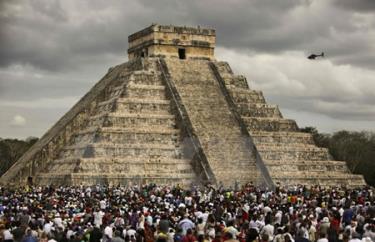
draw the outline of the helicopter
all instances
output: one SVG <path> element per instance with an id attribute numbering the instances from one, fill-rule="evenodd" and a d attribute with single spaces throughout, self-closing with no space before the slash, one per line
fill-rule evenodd
<path id="1" fill-rule="evenodd" d="M 324 57 L 324 52 L 322 52 L 322 53 L 318 55 L 316 54 L 312 54 L 306 58 L 309 58 L 307 59 L 313 60 L 317 58 L 318 57 Z"/>

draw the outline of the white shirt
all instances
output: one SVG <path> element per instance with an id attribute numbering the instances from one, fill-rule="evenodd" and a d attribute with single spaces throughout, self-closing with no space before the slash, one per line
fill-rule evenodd
<path id="1" fill-rule="evenodd" d="M 280 211 L 278 211 L 275 215 L 275 225 L 276 223 L 280 225 L 281 225 L 282 216 L 282 212 Z"/>
<path id="2" fill-rule="evenodd" d="M 269 241 L 272 241 L 273 240 L 274 232 L 274 226 L 270 224 L 268 224 L 264 226 L 261 232 L 261 234 L 268 234 L 269 237 Z"/>
<path id="3" fill-rule="evenodd" d="M 74 233 L 74 231 L 69 229 L 66 234 L 66 237 L 69 241 L 71 238 L 71 237 Z"/>
<path id="4" fill-rule="evenodd" d="M 191 206 L 192 204 L 192 197 L 185 197 L 185 203 L 187 206 Z"/>
<path id="5" fill-rule="evenodd" d="M 348 241 L 350 242 L 361 242 L 361 240 L 357 238 L 353 238 Z"/>
<path id="6" fill-rule="evenodd" d="M 104 234 L 108 236 L 110 238 L 112 238 L 113 234 L 113 231 L 111 227 L 110 226 L 106 226 L 105 231 L 104 229 Z"/>
<path id="7" fill-rule="evenodd" d="M 136 232 L 134 229 L 129 229 L 127 232 L 127 234 L 129 237 L 134 236 L 135 236 Z"/>
<path id="8" fill-rule="evenodd" d="M 145 218 L 144 216 L 143 213 L 139 219 L 138 228 L 140 229 L 144 229 L 145 227 L 144 228 Z"/>
<path id="9" fill-rule="evenodd" d="M 51 232 L 52 226 L 53 225 L 50 221 L 49 223 L 46 223 L 43 228 L 43 231 L 47 234 L 49 234 Z"/>
<path id="10" fill-rule="evenodd" d="M 57 227 L 63 227 L 61 228 L 65 227 L 62 225 L 62 219 L 60 217 L 56 217 L 55 219 L 54 217 L 54 223 L 55 223 Z"/>
<path id="11" fill-rule="evenodd" d="M 4 229 L 3 234 L 4 240 L 13 240 L 14 238 L 13 239 L 13 234 L 11 233 L 9 229 L 5 230 Z"/>
<path id="12" fill-rule="evenodd" d="M 105 200 L 101 200 L 100 203 L 100 209 L 104 210 L 106 207 L 106 201 Z"/>
<path id="13" fill-rule="evenodd" d="M 102 219 L 104 215 L 104 212 L 102 211 L 97 211 L 99 212 L 94 212 L 94 222 L 95 226 L 100 227 L 102 224 Z"/>

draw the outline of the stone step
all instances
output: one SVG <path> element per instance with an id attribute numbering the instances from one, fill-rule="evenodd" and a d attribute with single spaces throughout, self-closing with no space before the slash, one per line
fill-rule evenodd
<path id="1" fill-rule="evenodd" d="M 240 115 L 248 117 L 263 117 L 278 118 L 282 118 L 282 117 L 277 105 L 272 105 L 264 103 L 239 103 L 241 104 L 237 104 L 237 109 L 240 114 Z"/>
<path id="2" fill-rule="evenodd" d="M 207 91 L 207 89 L 199 86 L 193 85 L 188 85 L 183 89 L 185 90 L 179 93 L 179 94 L 182 98 L 192 100 L 196 99 L 197 96 L 201 98 L 203 98 L 207 100 L 214 99 L 221 95 L 221 94 L 217 92 Z"/>
<path id="3" fill-rule="evenodd" d="M 237 159 L 230 162 L 225 162 L 225 163 L 219 160 L 216 161 L 211 164 L 216 167 L 219 170 L 226 170 L 231 169 L 229 170 L 236 169 L 240 170 L 244 169 L 247 170 L 247 168 L 250 169 L 255 169 L 256 171 L 256 164 L 251 160 L 245 160 Z"/>
<path id="4" fill-rule="evenodd" d="M 122 127 L 104 127 L 100 128 L 96 127 L 89 127 L 85 129 L 78 132 L 77 131 L 77 135 L 91 134 L 100 133 L 98 132 L 118 133 L 141 133 L 145 134 L 149 133 L 162 134 L 178 134 L 180 130 L 176 129 L 166 128 L 160 129 L 162 128 L 156 128 L 151 126 L 151 127 L 130 128 Z"/>
<path id="5" fill-rule="evenodd" d="M 280 150 L 288 152 L 288 151 L 295 150 L 327 150 L 328 152 L 328 149 L 321 147 L 317 147 L 316 145 L 312 144 L 304 144 L 284 143 L 280 144 L 274 143 L 257 143 L 256 145 L 259 151 L 260 150 Z"/>
<path id="6" fill-rule="evenodd" d="M 253 90 L 240 88 L 232 88 L 230 89 L 229 90 L 229 94 L 230 93 L 233 99 L 236 104 L 245 103 L 266 103 L 265 99 L 263 95 L 262 91 Z"/>
<path id="7" fill-rule="evenodd" d="M 87 186 L 94 184 L 99 184 L 112 186 L 123 185 L 148 184 L 153 183 L 163 185 L 175 185 L 179 184 L 185 187 L 189 187 L 192 181 L 196 180 L 196 176 L 193 174 L 170 174 L 167 176 L 157 175 L 143 175 L 141 174 L 137 175 L 133 175 L 121 173 L 108 174 L 98 173 L 72 173 L 68 174 L 52 173 L 48 173 L 46 174 L 38 174 L 34 179 L 41 185 L 48 185 L 52 184 L 57 185 L 72 185 L 76 186 L 80 185 Z"/>
<path id="8" fill-rule="evenodd" d="M 75 163 L 64 163 L 62 165 L 56 162 L 49 166 L 50 171 L 60 170 L 62 169 L 67 172 L 82 172 L 86 173 L 95 172 L 110 173 L 108 174 L 119 172 L 119 173 L 140 174 L 145 173 L 149 174 L 182 173 L 193 173 L 192 167 L 189 162 L 178 162 L 180 163 L 173 162 L 169 163 L 163 162 L 164 163 L 158 162 L 133 162 L 129 161 L 125 163 L 123 162 L 115 162 L 111 161 L 109 162 L 104 160 L 100 162 L 88 162 L 83 160 Z"/>
<path id="9" fill-rule="evenodd" d="M 184 85 L 184 89 L 189 90 L 195 90 L 199 87 L 203 89 L 204 90 L 210 90 L 213 86 L 217 85 L 216 84 L 214 79 L 207 79 L 197 78 L 197 75 L 191 76 L 184 75 L 181 80 L 176 80 L 176 84 L 177 83 L 181 85 Z"/>
<path id="10" fill-rule="evenodd" d="M 203 77 L 208 75 L 202 75 L 205 74 L 211 74 L 212 72 L 210 68 L 208 68 L 209 61 L 207 60 L 199 60 L 197 59 L 193 61 L 189 60 L 179 60 L 175 59 L 175 65 L 172 65 L 168 64 L 168 68 L 170 72 L 174 72 L 174 75 L 179 78 L 184 77 L 184 76 L 189 77 L 189 79 L 193 77 L 197 78 L 198 77 Z M 189 71 L 188 73 L 186 70 L 187 68 Z"/>
<path id="11" fill-rule="evenodd" d="M 182 157 L 182 152 L 179 148 L 172 145 L 167 145 L 157 144 L 159 145 L 145 143 L 145 144 L 140 143 L 138 144 L 124 144 L 102 143 L 94 143 L 88 144 L 81 145 L 81 144 L 69 146 L 64 147 L 61 154 L 60 158 L 76 157 L 79 156 L 88 158 L 95 157 L 113 157 L 136 156 L 143 156 L 147 155 L 151 157 L 169 157 L 178 158 Z"/>
<path id="12" fill-rule="evenodd" d="M 313 165 L 322 166 L 334 166 L 341 167 L 341 166 L 346 168 L 346 163 L 345 161 L 325 160 L 264 160 L 265 163 L 269 166 L 275 166 L 275 167 L 284 165 L 293 166 L 315 166 Z"/>
<path id="13" fill-rule="evenodd" d="M 296 120 L 289 119 L 271 118 L 249 117 L 242 116 L 242 117 L 250 132 L 253 131 L 297 131 L 298 127 L 295 121 Z"/>
<path id="14" fill-rule="evenodd" d="M 159 180 L 160 179 L 166 179 L 167 183 L 162 183 L 165 184 L 171 184 L 167 181 L 170 180 L 175 180 L 182 183 L 182 179 L 192 179 L 196 178 L 196 176 L 192 171 L 180 172 L 181 173 L 174 172 L 171 174 L 170 170 L 169 172 L 159 173 L 151 173 L 151 174 L 146 172 L 138 174 L 134 174 L 132 177 L 131 174 L 127 175 L 122 174 L 124 173 L 119 173 L 109 174 L 108 176 L 112 178 L 118 177 L 119 178 L 124 178 L 126 177 L 131 178 L 140 177 L 144 180 L 146 179 L 150 181 L 152 181 L 155 179 Z M 81 175 L 83 175 L 88 173 L 84 173 Z M 100 173 L 97 174 L 100 175 Z M 77 173 L 80 174 L 82 173 Z"/>
<path id="15" fill-rule="evenodd" d="M 117 102 L 120 103 L 127 103 L 144 104 L 169 104 L 170 102 L 169 100 L 157 98 L 150 97 L 146 99 L 147 98 L 130 98 L 124 97 L 126 98 L 119 98 L 115 101 Z"/>
<path id="16" fill-rule="evenodd" d="M 254 165 L 250 163 L 255 161 L 254 159 L 250 159 L 251 152 L 249 148 L 242 144 L 236 145 L 223 145 L 217 144 L 213 145 L 202 142 L 202 146 L 207 150 L 206 155 L 211 161 L 214 165 L 218 167 L 231 166 L 245 167 L 249 165 Z M 232 151 L 222 151 L 230 149 Z M 219 149 L 218 146 L 222 146 Z"/>
<path id="17" fill-rule="evenodd" d="M 105 157 L 97 158 L 89 158 L 71 157 L 64 159 L 58 159 L 53 161 L 49 166 L 48 170 L 59 170 L 75 172 L 79 170 L 88 172 L 93 171 L 102 171 L 103 173 L 114 172 L 125 172 L 138 173 L 138 169 L 145 170 L 154 170 L 167 169 L 170 171 L 175 172 L 186 173 L 186 171 L 194 172 L 192 170 L 191 161 L 186 159 L 177 159 L 162 157 L 158 158 L 154 158 L 147 156 L 140 156 L 138 157 L 118 157 L 110 159 Z"/>
<path id="18" fill-rule="evenodd" d="M 236 179 L 242 179 L 247 177 L 248 178 L 253 178 L 257 177 L 261 175 L 256 166 L 251 166 L 238 168 L 234 166 L 229 166 L 231 167 L 220 167 L 216 169 L 215 170 L 218 175 L 223 179 L 224 179 L 227 177 L 233 179 L 233 181 Z M 235 176 L 232 175 L 235 174 Z"/>
<path id="19" fill-rule="evenodd" d="M 166 97 L 165 87 L 162 85 L 150 85 L 132 84 L 130 83 L 125 90 L 124 94 L 123 95 L 130 98 L 149 98 L 151 97 L 161 99 L 165 99 Z"/>
<path id="20" fill-rule="evenodd" d="M 161 173 L 149 174 L 145 172 L 140 174 L 128 174 L 119 172 L 115 172 L 107 174 L 103 174 L 102 172 L 78 172 L 74 173 L 66 172 L 53 172 L 40 174 L 36 175 L 41 178 L 44 177 L 51 177 L 51 178 L 59 176 L 65 176 L 69 175 L 76 176 L 90 177 L 91 176 L 103 177 L 110 178 L 108 177 L 115 178 L 117 177 L 122 178 L 134 178 L 138 177 L 147 178 L 167 178 L 172 179 L 176 178 L 180 179 L 195 178 L 195 176 L 193 172 L 187 171 L 187 172 L 176 173 L 176 172 L 172 173 L 168 172 Z"/>
<path id="21" fill-rule="evenodd" d="M 221 95 L 217 94 L 206 92 L 206 95 L 202 94 L 202 96 L 198 96 L 198 94 L 196 94 L 189 96 L 183 96 L 184 100 L 188 101 L 194 104 L 200 105 L 204 105 L 205 104 L 209 106 L 213 106 L 215 103 L 215 99 L 216 99 Z M 226 105 L 228 105 L 224 102 L 220 103 L 218 104 Z M 190 91 L 189 92 L 190 94 Z"/>
<path id="22" fill-rule="evenodd" d="M 249 184 L 250 182 L 254 185 L 256 186 L 260 186 L 264 185 L 263 179 L 259 178 L 260 179 L 256 178 L 252 179 L 247 178 L 242 180 L 241 179 L 237 180 L 237 185 L 238 189 L 242 188 L 240 187 Z M 224 186 L 225 188 L 234 189 L 235 189 L 236 183 L 233 179 L 227 178 L 229 179 L 221 180 L 220 183 L 217 183 L 221 186 Z"/>
<path id="23" fill-rule="evenodd" d="M 154 164 L 164 164 L 173 165 L 186 164 L 190 164 L 191 161 L 187 159 L 180 159 L 164 157 L 137 156 L 135 157 L 115 157 L 109 158 L 109 157 L 87 158 L 83 158 L 79 156 L 75 157 L 71 157 L 63 159 L 58 159 L 54 160 L 54 163 L 65 163 L 69 164 L 86 163 L 102 163 L 125 164 L 127 163 L 136 165 L 137 164 L 143 164 L 147 163 Z"/>
<path id="24" fill-rule="evenodd" d="M 274 149 L 267 147 L 266 148 L 262 147 L 258 149 L 263 160 L 296 160 L 294 161 L 309 160 L 315 161 L 324 160 L 330 160 L 330 156 L 327 150 L 326 149 L 315 147 L 317 148 L 308 148 L 294 147 L 294 149 L 289 148 L 287 149 Z"/>
<path id="25" fill-rule="evenodd" d="M 110 98 L 99 102 L 97 105 L 94 116 L 95 115 L 102 115 L 109 112 L 113 111 L 115 106 L 116 106 L 116 100 L 120 97 L 116 96 L 114 96 Z"/>
<path id="26" fill-rule="evenodd" d="M 229 62 L 221 61 L 215 61 L 214 63 L 222 77 L 229 77 L 233 76 L 233 72 L 231 68 L 228 63 Z"/>
<path id="27" fill-rule="evenodd" d="M 299 132 L 284 132 L 280 131 L 278 132 L 256 131 L 255 130 L 250 132 L 250 134 L 256 144 L 268 143 L 285 144 L 283 143 L 304 144 L 314 144 L 314 141 L 311 134 L 307 133 Z"/>
<path id="28" fill-rule="evenodd" d="M 111 113 L 103 115 L 98 115 L 90 118 L 88 126 L 94 126 L 117 127 L 148 127 L 171 128 L 175 128 L 176 124 L 174 115 L 166 114 L 162 115 L 162 114 L 143 113 L 137 114 L 139 113 L 132 113 L 114 112 L 116 113 Z"/>
<path id="29" fill-rule="evenodd" d="M 307 171 L 312 170 L 310 171 L 331 172 L 337 171 L 344 172 L 348 172 L 348 169 L 345 162 L 339 161 L 334 161 L 330 160 L 324 161 L 310 161 L 304 160 L 300 161 L 284 160 L 266 160 L 264 161 L 267 166 L 269 170 L 278 171 L 296 171 L 294 172 L 303 171 Z"/>
<path id="30" fill-rule="evenodd" d="M 291 186 L 301 184 L 308 186 L 315 186 L 317 185 L 325 187 L 330 187 L 345 186 L 351 188 L 360 187 L 364 187 L 365 183 L 362 176 L 356 175 L 354 175 L 349 179 L 345 177 L 335 178 L 324 176 L 318 178 L 304 177 L 299 176 L 297 177 L 291 177 L 275 178 L 273 179 L 275 183 L 279 183 L 283 186 Z"/>
<path id="31" fill-rule="evenodd" d="M 178 132 L 168 132 L 168 130 L 164 130 L 162 134 L 159 130 L 151 131 L 140 130 L 140 132 L 136 130 L 132 129 L 127 130 L 127 132 L 117 132 L 117 129 L 113 133 L 112 130 L 103 129 L 98 132 L 88 133 L 78 136 L 74 138 L 74 143 L 79 144 L 85 143 L 104 142 L 112 142 L 120 144 L 132 144 L 136 143 L 159 144 L 164 144 L 175 145 L 180 142 L 180 137 Z"/>
<path id="32" fill-rule="evenodd" d="M 234 172 L 230 170 L 217 170 L 216 172 L 220 178 L 221 180 L 216 181 L 219 183 L 221 182 L 219 181 L 224 182 L 228 179 L 229 180 L 233 183 L 236 181 L 245 181 L 249 182 L 255 180 L 262 179 L 260 174 L 258 171 L 248 169 L 250 170 L 235 170 Z M 232 175 L 235 173 L 235 176 Z"/>
<path id="33" fill-rule="evenodd" d="M 146 72 L 134 72 L 131 77 L 130 80 L 130 84 L 150 85 L 163 85 L 161 78 L 158 78 L 158 76 L 154 74 L 156 73 Z"/>
<path id="34" fill-rule="evenodd" d="M 354 174 L 335 171 L 329 172 L 313 171 L 301 171 L 297 172 L 293 171 L 282 171 L 274 172 L 270 171 L 272 178 L 277 179 L 285 179 L 289 178 L 299 180 L 305 180 L 320 179 L 318 180 L 339 179 L 348 180 L 357 178 L 359 176 Z"/>
<path id="35" fill-rule="evenodd" d="M 123 85 L 119 85 L 117 86 L 110 87 L 105 91 L 107 91 L 107 95 L 105 99 L 107 100 L 121 96 L 122 92 L 123 94 L 124 89 L 125 89 Z M 103 101 L 105 101 L 104 99 Z"/>
<path id="36" fill-rule="evenodd" d="M 138 104 L 138 103 L 142 104 L 146 103 L 145 104 L 151 103 L 152 104 L 169 104 L 169 100 L 167 100 L 164 98 L 154 97 L 156 98 L 151 97 L 145 98 L 138 98 L 124 97 L 122 98 L 112 98 L 108 100 L 103 101 L 99 103 L 98 104 L 99 107 L 114 103 L 114 102 L 121 103 L 134 103 Z"/>
<path id="37" fill-rule="evenodd" d="M 249 88 L 248 83 L 245 76 L 240 75 L 232 75 L 230 76 L 222 77 L 224 81 L 226 86 L 228 89 L 235 88 L 242 88 L 247 89 Z"/>
<path id="38" fill-rule="evenodd" d="M 191 105 L 185 108 L 192 113 L 191 117 L 195 116 L 201 116 L 203 120 L 204 119 L 211 119 L 216 117 L 219 115 L 224 114 L 227 112 L 228 106 L 226 103 L 215 103 L 214 101 L 210 100 L 201 99 L 197 100 L 186 100 L 185 98 L 185 101 L 190 103 Z M 207 112 L 206 108 L 210 108 L 212 110 L 209 112 Z M 228 118 L 232 119 L 230 116 Z"/>
<path id="39" fill-rule="evenodd" d="M 272 139 L 271 142 L 259 142 L 255 139 L 253 139 L 255 144 L 255 145 L 263 147 L 268 147 L 272 148 L 274 147 L 278 147 L 282 149 L 288 149 L 288 147 L 297 147 L 302 148 L 307 147 L 305 148 L 314 147 L 318 147 L 318 146 L 312 143 L 295 143 L 291 142 L 287 143 L 279 142 L 272 142 Z"/>
<path id="40" fill-rule="evenodd" d="M 116 108 L 117 112 L 121 112 L 125 111 L 128 113 L 144 113 L 165 114 L 170 114 L 170 101 L 168 100 L 154 99 L 146 99 L 126 98 L 119 98 L 116 102 Z"/>

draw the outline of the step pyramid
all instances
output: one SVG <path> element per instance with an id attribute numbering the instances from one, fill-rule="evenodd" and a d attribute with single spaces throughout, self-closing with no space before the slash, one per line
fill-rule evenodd
<path id="1" fill-rule="evenodd" d="M 284 119 L 277 106 L 267 104 L 262 92 L 249 89 L 246 78 L 234 74 L 228 64 L 214 59 L 215 30 L 209 29 L 154 25 L 129 36 L 129 61 L 114 67 L 25 154 L 1 177 L 1 184 L 24 184 L 30 180 L 39 185 L 83 185 L 104 184 L 109 186 L 153 183 L 171 185 L 179 184 L 186 187 L 196 184 L 211 183 L 228 187 L 251 182 L 273 188 L 276 184 L 287 185 L 301 184 L 326 186 L 331 185 L 361 186 L 365 184 L 362 176 L 351 174 L 344 162 L 332 160 L 327 150 L 316 146 L 310 134 L 300 133 L 295 120 Z"/>

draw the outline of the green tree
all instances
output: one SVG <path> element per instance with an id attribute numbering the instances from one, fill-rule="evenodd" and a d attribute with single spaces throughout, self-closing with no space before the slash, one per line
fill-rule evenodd
<path id="1" fill-rule="evenodd" d="M 371 185 L 375 185 L 375 133 L 366 131 L 358 132 L 345 130 L 336 132 L 331 135 L 319 133 L 315 127 L 306 127 L 301 129 L 302 132 L 311 133 L 317 146 L 327 148 L 334 159 L 337 160 L 345 161 L 351 172 L 364 175 L 366 182 Z"/>
<path id="2" fill-rule="evenodd" d="M 25 140 L 11 139 L 0 139 L 0 175 L 4 174 L 29 148 L 39 139 L 35 137 L 30 137 Z"/>

